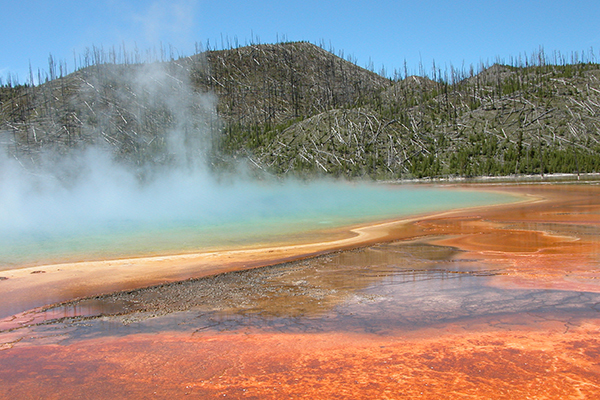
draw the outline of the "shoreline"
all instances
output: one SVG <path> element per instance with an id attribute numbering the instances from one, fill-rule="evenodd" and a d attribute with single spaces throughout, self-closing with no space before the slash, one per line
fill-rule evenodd
<path id="1" fill-rule="evenodd" d="M 354 237 L 355 230 L 383 223 L 392 222 L 432 215 L 449 211 L 456 211 L 496 205 L 494 203 L 487 205 L 470 205 L 420 211 L 412 212 L 402 212 L 395 217 L 393 214 L 367 217 L 363 221 L 347 222 L 342 225 L 322 228 L 315 227 L 299 233 L 304 237 L 278 241 L 268 240 L 228 245 L 222 244 L 216 245 L 210 244 L 201 249 L 173 250 L 132 251 L 120 253 L 116 252 L 99 255 L 81 255 L 79 251 L 74 255 L 59 256 L 49 255 L 43 258 L 27 261 L 17 261 L 9 262 L 0 265 L 0 276 L 6 271 L 11 271 L 29 268 L 33 269 L 56 265 L 64 265 L 110 261 L 131 260 L 178 256 L 184 257 L 192 255 L 225 252 L 230 251 L 262 249 L 268 247 L 276 248 L 309 244 L 334 242 L 340 239 L 346 239 Z M 469 182 L 457 180 L 428 181 L 423 179 L 416 181 L 383 181 L 375 182 L 376 185 L 384 185 L 392 187 L 413 186 L 422 186 L 463 191 L 487 192 L 504 196 L 521 197 L 520 195 L 493 188 L 484 188 L 488 185 L 497 186 L 488 182 Z M 514 204 L 519 201 L 508 201 L 497 205 Z M 499 183 L 500 187 L 512 184 L 508 182 Z"/>
<path id="2" fill-rule="evenodd" d="M 505 193 L 523 197 L 515 202 L 450 209 L 438 212 L 418 214 L 398 219 L 391 219 L 336 229 L 337 234 L 348 237 L 327 241 L 259 247 L 167 255 L 157 255 L 106 260 L 71 262 L 31 266 L 0 271 L 0 275 L 4 278 L 0 283 L 0 293 L 5 300 L 0 308 L 0 318 L 4 318 L 36 308 L 66 301 L 120 291 L 133 290 L 145 287 L 236 271 L 255 268 L 303 259 L 331 252 L 361 247 L 380 242 L 411 239 L 415 233 L 409 227 L 417 221 L 442 218 L 461 213 L 474 213 L 493 208 L 513 206 L 542 200 L 538 198 L 527 198 L 524 194 L 517 195 L 511 191 L 501 190 Z M 478 189 L 479 185 L 458 184 L 466 190 L 488 191 L 499 192 L 495 189 Z"/>
<path id="3" fill-rule="evenodd" d="M 464 177 L 460 176 L 432 178 L 405 179 L 386 181 L 380 183 L 419 184 L 447 183 L 458 184 L 482 184 L 489 183 L 493 184 L 497 183 L 502 184 L 533 184 L 556 183 L 565 183 L 582 184 L 588 182 L 600 182 L 600 173 L 557 173 L 541 175 L 539 174 L 515 175 L 482 176 Z"/>

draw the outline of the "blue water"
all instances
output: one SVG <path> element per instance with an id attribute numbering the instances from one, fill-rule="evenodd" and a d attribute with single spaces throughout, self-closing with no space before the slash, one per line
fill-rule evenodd
<path id="1" fill-rule="evenodd" d="M 407 185 L 352 184 L 327 181 L 328 182 L 268 184 L 242 183 L 204 186 L 190 182 L 170 188 L 164 184 L 159 188 L 132 191 L 91 191 L 67 192 L 29 199 L 28 212 L 16 208 L 17 217 L 5 218 L 0 228 L 0 269 L 49 262 L 102 259 L 153 254 L 170 254 L 281 243 L 300 242 L 315 238 L 316 233 L 321 232 L 321 239 L 326 239 L 331 229 L 363 223 L 455 208 L 508 202 L 516 200 L 511 196 L 487 192 Z"/>

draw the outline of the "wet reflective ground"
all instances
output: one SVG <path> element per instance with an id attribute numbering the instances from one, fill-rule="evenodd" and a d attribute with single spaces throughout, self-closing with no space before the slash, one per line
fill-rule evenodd
<path id="1" fill-rule="evenodd" d="M 45 342 L 67 343 L 84 338 L 97 338 L 105 336 L 177 331 L 190 333 L 256 330 L 284 333 L 335 332 L 339 331 L 383 335 L 394 335 L 473 318 L 494 318 L 520 313 L 539 318 L 559 318 L 567 324 L 590 318 L 600 318 L 600 293 L 529 289 L 506 289 L 489 286 L 490 279 L 503 274 L 501 270 L 480 260 L 462 258 L 462 252 L 450 247 L 415 242 L 411 243 L 395 242 L 270 267 L 227 274 L 69 302 L 24 314 L 17 324 L 5 321 L 5 333 L 12 337 L 12 343 L 36 342 L 43 338 Z"/>
<path id="2" fill-rule="evenodd" d="M 189 394 L 193 398 L 590 398 L 600 395 L 600 263 L 599 253 L 600 193 L 599 187 L 577 187 L 569 190 L 534 187 L 525 190 L 547 195 L 552 201 L 415 221 L 409 238 L 278 265 L 68 302 L 4 319 L 0 326 L 0 398 L 179 398 Z"/>

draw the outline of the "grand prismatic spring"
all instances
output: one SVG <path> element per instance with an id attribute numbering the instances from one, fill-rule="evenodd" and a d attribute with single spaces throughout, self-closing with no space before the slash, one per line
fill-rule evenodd
<path id="1" fill-rule="evenodd" d="M 233 242 L 220 246 L 199 236 L 179 256 L 168 239 L 155 255 L 130 243 L 112 253 L 104 248 L 88 257 L 40 253 L 20 259 L 17 251 L 2 268 L 0 286 L 3 301 L 0 337 L 0 398 L 258 398 L 595 398 L 600 392 L 600 317 L 600 235 L 600 185 L 590 184 L 561 184 L 359 187 L 341 189 L 365 194 L 365 201 L 348 201 L 347 210 L 326 219 L 321 214 L 290 229 L 289 214 L 270 207 L 274 225 L 260 230 L 255 219 L 226 226 L 240 235 Z M 351 205 L 364 210 L 371 204 L 395 204 L 393 199 L 407 191 L 432 199 L 441 194 L 449 202 L 435 208 L 421 200 L 419 209 L 381 208 L 375 213 L 355 214 Z M 312 198 L 327 210 L 327 190 Z M 87 244 L 105 233 L 102 229 L 79 239 Z M 190 232 L 199 222 L 172 228 L 173 232 Z M 60 241 L 63 230 L 35 240 Z M 122 231 L 133 232 L 148 221 L 134 221 Z M 299 214 L 308 214 L 304 206 L 296 205 Z M 248 240 L 243 232 L 260 232 Z M 207 251 L 192 251 L 204 245 Z"/>
<path id="2" fill-rule="evenodd" d="M 0 159 L 0 399 L 227 398 L 264 399 L 531 398 L 592 398 L 600 396 L 600 285 L 600 187 L 597 183 L 433 185 L 373 185 L 327 181 L 297 182 L 210 175 L 206 166 L 208 128 L 216 113 L 215 97 L 192 90 L 185 78 L 154 64 L 143 66 L 122 85 L 113 85 L 123 98 L 147 99 L 142 108 L 168 110 L 165 151 L 174 168 L 152 170 L 146 175 L 125 169 L 100 147 L 74 152 L 73 157 L 43 153 L 39 159 L 49 167 L 36 170 L 23 169 L 9 156 Z M 101 103 L 93 84 L 85 85 L 86 95 Z"/>

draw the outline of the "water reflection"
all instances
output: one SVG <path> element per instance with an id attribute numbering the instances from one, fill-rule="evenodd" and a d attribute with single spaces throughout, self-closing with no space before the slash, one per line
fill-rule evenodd
<path id="1" fill-rule="evenodd" d="M 465 319 L 522 314 L 543 318 L 547 314 L 566 322 L 579 318 L 598 317 L 600 294 L 579 292 L 543 290 L 509 290 L 487 286 L 489 279 L 502 272 L 479 260 L 461 258 L 462 253 L 453 248 L 422 243 L 397 242 L 378 245 L 275 266 L 245 271 L 69 302 L 34 313 L 16 328 L 0 332 L 0 342 L 13 343 L 31 337 L 52 341 L 69 341 L 85 338 L 178 330 L 197 335 L 207 332 L 253 329 L 282 332 L 310 332 L 339 331 L 384 334 L 404 332 Z"/>

